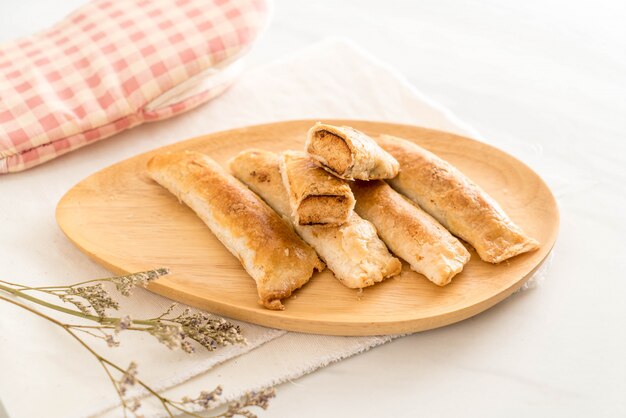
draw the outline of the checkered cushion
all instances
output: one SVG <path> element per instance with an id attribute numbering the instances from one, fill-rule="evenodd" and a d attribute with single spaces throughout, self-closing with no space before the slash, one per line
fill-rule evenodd
<path id="1" fill-rule="evenodd" d="M 43 32 L 0 46 L 0 173 L 19 171 L 34 166 L 85 145 L 145 122 L 167 118 L 195 107 L 223 91 L 232 77 L 220 77 L 220 82 L 198 89 L 180 99 L 159 100 L 163 95 L 202 77 L 213 69 L 225 69 L 243 54 L 267 20 L 266 0 L 95 0 L 66 17 L 63 21 Z"/>

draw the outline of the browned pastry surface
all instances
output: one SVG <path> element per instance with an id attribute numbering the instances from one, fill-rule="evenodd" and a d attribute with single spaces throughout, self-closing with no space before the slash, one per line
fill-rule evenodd
<path id="1" fill-rule="evenodd" d="M 462 271 L 463 267 L 470 259 L 470 255 L 460 241 L 454 237 L 433 218 L 411 202 L 395 191 L 384 181 L 377 180 L 368 182 L 356 181 L 351 185 L 357 201 L 355 210 L 359 215 L 373 223 L 376 227 L 380 236 L 393 253 L 407 261 L 413 270 L 424 275 L 435 284 L 442 286 L 448 284 L 455 275 Z"/>
<path id="2" fill-rule="evenodd" d="M 252 192 L 225 171 L 213 160 L 201 153 L 187 151 L 156 155 L 147 164 L 149 175 L 160 184 L 195 211 L 222 243 L 239 259 L 243 266 L 256 282 L 260 301 L 267 309 L 284 309 L 280 299 L 288 297 L 292 292 L 308 282 L 315 269 L 319 270 L 323 269 L 323 264 L 318 258 L 314 250 L 300 239 L 283 219 Z"/>
<path id="3" fill-rule="evenodd" d="M 305 153 L 296 151 L 284 151 L 282 155 L 282 160 L 280 168 L 284 185 L 289 194 L 291 208 L 295 222 L 301 225 L 340 225 L 347 221 L 354 206 L 354 198 L 347 182 L 332 175 L 321 168 Z"/>
<path id="4" fill-rule="evenodd" d="M 366 180 L 394 178 L 397 174 L 399 167 L 398 163 L 391 155 L 386 152 L 371 138 L 362 132 L 346 126 L 335 126 L 327 124 L 317 123 L 308 132 L 305 149 L 310 156 L 325 169 L 342 179 L 351 180 L 359 179 Z"/>
<path id="5" fill-rule="evenodd" d="M 538 248 L 539 243 L 525 234 L 489 195 L 452 165 L 414 143 L 403 139 L 386 135 L 382 135 L 378 140 L 381 146 L 399 161 L 401 170 L 396 178 L 389 180 L 389 185 L 415 202 L 427 212 L 434 217 L 451 232 L 471 244 L 476 250 L 482 260 L 493 263 L 498 263 L 522 253 Z"/>
<path id="6" fill-rule="evenodd" d="M 318 253 L 338 280 L 346 286 L 352 288 L 361 288 L 370 286 L 392 276 L 399 274 L 401 270 L 401 262 L 391 255 L 384 244 L 378 237 L 373 225 L 352 212 L 348 221 L 340 226 L 302 225 L 294 223 L 294 228 Z M 268 151 L 254 149 L 241 152 L 229 163 L 233 174 L 267 202 L 275 210 L 286 218 L 290 218 L 291 209 L 287 192 L 283 184 L 279 168 L 281 160 L 279 155 Z"/>

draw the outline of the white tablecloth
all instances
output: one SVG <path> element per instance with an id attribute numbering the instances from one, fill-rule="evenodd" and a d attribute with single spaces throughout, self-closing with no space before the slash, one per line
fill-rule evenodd
<path id="1" fill-rule="evenodd" d="M 278 2 L 275 24 L 253 55 L 264 59 L 275 57 L 329 33 L 348 34 L 404 70 L 412 81 L 478 127 L 491 142 L 524 160 L 547 180 L 557 196 L 562 212 L 561 234 L 548 280 L 541 290 L 518 295 L 475 318 L 450 327 L 406 337 L 281 387 L 267 416 L 453 416 L 464 415 L 497 416 L 621 416 L 625 414 L 626 334 L 624 330 L 626 282 L 620 279 L 624 264 L 625 150 L 622 139 L 626 136 L 624 26 L 614 24 L 624 15 L 605 1 L 588 8 L 569 1 L 564 9 L 555 2 L 528 2 L 503 5 L 485 1 L 466 4 L 424 1 L 406 10 L 391 2 L 349 3 L 333 6 L 333 13 L 325 13 L 321 2 Z M 166 138 L 158 125 L 142 127 L 144 134 L 131 140 L 124 135 L 23 175 L 28 177 L 0 177 L 0 220 L 2 224 L 0 276 L 22 282 L 70 281 L 100 275 L 103 271 L 66 243 L 53 222 L 53 207 L 64 190 L 90 172 L 141 151 L 182 138 Z M 0 396 L 12 416 L 75 415 L 72 406 L 97 390 L 96 378 L 70 385 L 50 374 L 25 371 L 30 367 L 57 365 L 65 375 L 79 374 L 88 357 L 61 359 L 55 353 L 62 334 L 51 331 L 21 339 L 6 333 L 5 323 L 21 321 L 29 334 L 25 316 L 3 311 L 0 332 L 1 357 Z M 260 108 L 261 117 L 220 124 L 218 107 L 206 106 L 213 118 L 196 127 L 199 112 L 181 117 L 195 134 L 271 118 L 270 109 Z M 0 14 L 5 40 L 21 29 L 4 8 Z M 50 348 L 50 353 L 43 358 L 28 356 L 30 343 Z M 293 117 L 320 117 L 307 113 L 295 109 Z M 232 376 L 220 375 L 210 383 L 225 382 Z M 10 7 L 19 16 L 23 11 L 17 2 Z M 14 398 L 15 388 L 29 396 Z M 54 403 L 49 400 L 53 393 L 63 394 Z M 418 115 L 410 115 L 410 123 L 419 123 Z M 20 372 L 9 374 L 8 363 Z M 44 398 L 35 389 L 45 386 Z M 335 117 L 350 116 L 339 109 Z M 352 14 L 349 26 L 341 20 Z M 375 112 L 358 117 L 375 117 Z"/>

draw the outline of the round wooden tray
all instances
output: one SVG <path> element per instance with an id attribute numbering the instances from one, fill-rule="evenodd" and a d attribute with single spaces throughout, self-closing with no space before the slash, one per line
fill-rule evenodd
<path id="1" fill-rule="evenodd" d="M 269 311 L 258 305 L 255 284 L 241 266 L 194 213 L 146 175 L 145 163 L 154 153 L 187 149 L 204 152 L 222 164 L 242 150 L 252 147 L 271 150 L 302 149 L 306 131 L 316 121 L 304 120 L 268 124 L 221 132 L 173 144 L 117 163 L 81 181 L 62 198 L 57 207 L 57 221 L 67 237 L 89 256 L 116 273 L 126 273 L 166 266 L 173 272 L 150 285 L 150 290 L 167 297 L 211 312 L 266 326 L 304 332 L 340 335 L 373 335 L 414 332 L 444 326 L 478 314 L 504 299 L 520 287 L 542 263 L 553 246 L 557 236 L 559 219 L 557 205 L 549 189 L 539 176 L 521 162 L 497 149 L 477 141 L 443 132 L 405 125 L 359 121 L 327 121 L 352 126 L 371 135 L 386 133 L 412 140 L 448 160 L 485 189 L 526 232 L 542 242 L 539 250 L 497 265 L 483 263 L 474 251 L 463 272 L 444 288 L 438 287 L 404 265 L 401 275 L 366 289 L 360 294 L 340 284 L 328 269 L 313 276 L 309 283 L 285 301 L 285 311 Z"/>

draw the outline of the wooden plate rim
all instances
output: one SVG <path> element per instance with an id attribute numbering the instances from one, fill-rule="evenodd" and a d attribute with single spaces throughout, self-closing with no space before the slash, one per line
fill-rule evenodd
<path id="1" fill-rule="evenodd" d="M 180 302 L 219 314 L 265 326 L 301 332 L 335 335 L 357 336 L 395 334 L 422 331 L 440 327 L 461 321 L 484 311 L 495 305 L 519 289 L 543 265 L 550 254 L 557 238 L 559 227 L 559 216 L 558 205 L 545 181 L 525 163 L 505 152 L 481 141 L 447 132 L 411 125 L 380 121 L 352 120 L 325 120 L 329 124 L 358 125 L 391 125 L 408 129 L 417 129 L 434 134 L 456 137 L 503 154 L 534 175 L 541 185 L 548 193 L 555 210 L 554 229 L 548 242 L 544 242 L 539 251 L 545 253 L 536 265 L 518 281 L 481 301 L 461 308 L 441 311 L 434 315 L 401 320 L 361 321 L 337 321 L 309 319 L 306 321 L 288 316 L 288 311 L 269 311 L 256 306 L 250 308 L 249 312 L 258 313 L 260 308 L 265 315 L 256 315 L 252 322 L 249 317 L 242 318 L 241 307 L 227 302 L 212 301 L 186 293 L 158 281 L 151 284 L 148 289 L 160 295 L 172 298 Z M 77 189 L 107 171 L 126 164 L 135 159 L 147 159 L 150 155 L 172 148 L 184 148 L 185 144 L 194 145 L 201 141 L 209 141 L 214 137 L 222 136 L 228 133 L 257 129 L 277 124 L 302 123 L 314 124 L 317 120 L 311 119 L 297 119 L 249 126 L 225 130 L 195 137 L 159 147 L 123 160 L 97 171 L 80 181 L 64 194 L 57 204 L 55 216 L 60 228 L 69 240 L 88 256 L 115 274 L 126 274 L 131 273 L 120 266 L 113 264 L 94 253 L 67 231 L 63 218 L 63 211 Z M 366 331 L 360 326 L 355 328 L 356 324 L 367 325 Z"/>

